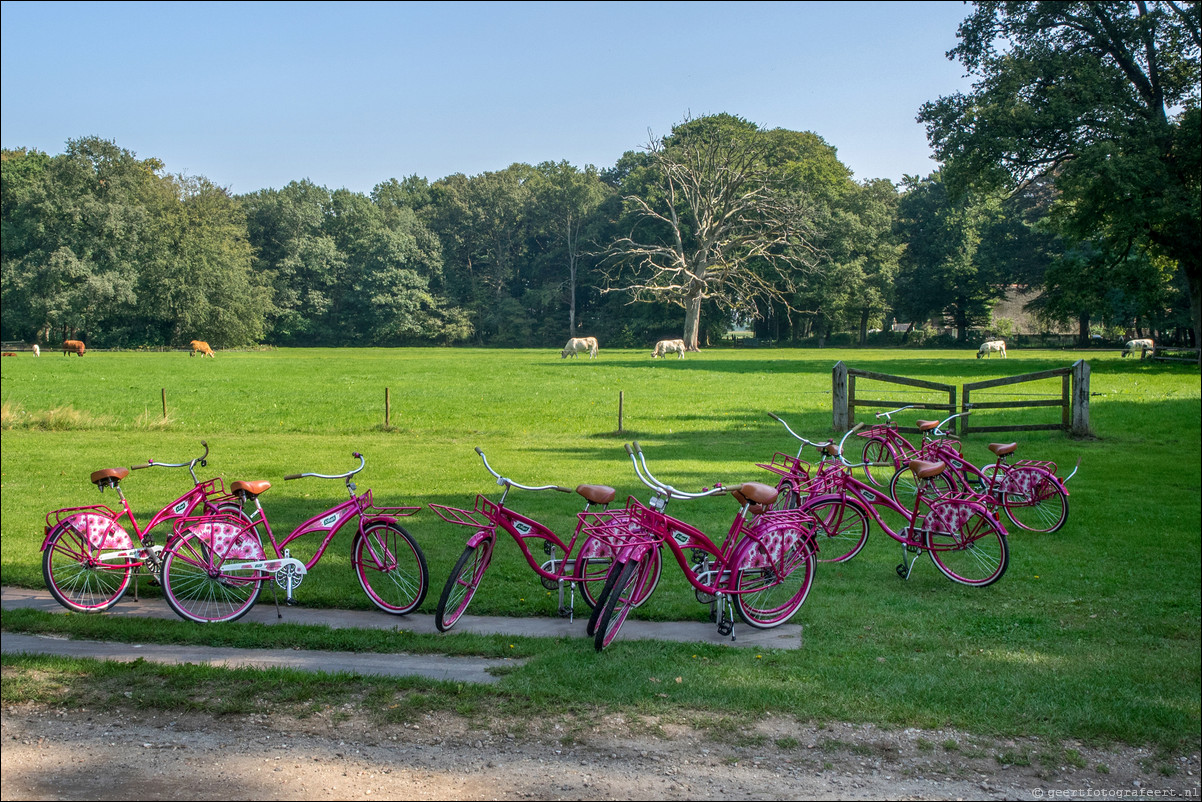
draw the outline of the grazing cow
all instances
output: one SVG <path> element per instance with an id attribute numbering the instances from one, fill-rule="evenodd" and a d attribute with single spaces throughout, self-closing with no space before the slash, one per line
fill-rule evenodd
<path id="1" fill-rule="evenodd" d="M 194 340 L 189 343 L 192 349 L 189 355 L 191 357 L 199 353 L 203 356 L 207 356 L 215 358 L 215 356 L 211 348 L 207 342 Z"/>
<path id="2" fill-rule="evenodd" d="M 579 353 L 586 352 L 590 354 L 590 358 L 596 357 L 598 348 L 596 339 L 592 337 L 586 338 L 573 338 L 568 341 L 561 353 L 561 358 L 576 357 Z"/>
<path id="3" fill-rule="evenodd" d="M 65 356 L 73 352 L 82 358 L 86 351 L 86 346 L 82 341 L 74 340 L 65 340 L 63 343 L 63 352 Z"/>
<path id="4" fill-rule="evenodd" d="M 987 356 L 993 353 L 1000 353 L 1002 358 L 1006 358 L 1006 346 L 1003 340 L 985 341 L 980 347 L 976 355 L 979 360 L 983 355 Z"/>
<path id="5" fill-rule="evenodd" d="M 3 352 L 0 356 L 5 357 L 15 357 L 17 353 L 13 352 Z"/>
<path id="6" fill-rule="evenodd" d="M 32 351 L 34 356 L 39 358 L 40 354 L 40 348 L 36 343 L 32 345 Z"/>
<path id="7" fill-rule="evenodd" d="M 1146 351 L 1154 350 L 1154 341 L 1150 339 L 1133 339 L 1126 342 L 1124 349 L 1120 356 L 1125 357 L 1139 351 L 1142 359 L 1146 355 Z"/>
<path id="8" fill-rule="evenodd" d="M 661 357 L 671 353 L 677 353 L 679 358 L 683 359 L 686 348 L 683 339 L 674 339 L 670 340 L 661 340 L 656 345 L 652 355 L 653 358 Z"/>

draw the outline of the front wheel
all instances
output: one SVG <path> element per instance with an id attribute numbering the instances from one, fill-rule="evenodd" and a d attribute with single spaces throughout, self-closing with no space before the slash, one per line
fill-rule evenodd
<path id="1" fill-rule="evenodd" d="M 594 644 L 597 651 L 601 651 L 616 638 L 631 610 L 635 607 L 638 600 L 646 598 L 645 588 L 649 580 L 653 562 L 650 556 L 655 550 L 649 550 L 635 560 L 630 560 L 621 565 L 617 577 L 603 605 L 603 612 L 595 628 L 594 637 Z"/>
<path id="2" fill-rule="evenodd" d="M 181 618 L 198 623 L 230 622 L 241 618 L 253 607 L 268 576 L 261 571 L 248 568 L 232 569 L 224 566 L 225 559 L 200 537 L 175 537 L 164 550 L 161 580 L 165 597 L 169 605 Z"/>
<path id="3" fill-rule="evenodd" d="M 844 562 L 856 556 L 863 548 L 866 543 L 869 531 L 868 516 L 855 504 L 850 504 L 837 497 L 823 498 L 802 506 L 802 511 L 815 518 L 814 537 L 820 562 Z"/>
<path id="4" fill-rule="evenodd" d="M 867 481 L 874 486 L 882 488 L 886 487 L 892 474 L 901 465 L 900 460 L 893 446 L 882 438 L 872 437 L 865 444 L 862 454 L 863 472 Z"/>
<path id="5" fill-rule="evenodd" d="M 1010 468 L 998 482 L 1003 489 L 1002 505 L 1008 518 L 1017 526 L 1028 531 L 1051 533 L 1060 529 L 1066 521 L 1069 507 L 1067 493 L 1056 479 L 1046 471 L 1037 467 L 1020 466 Z"/>
<path id="6" fill-rule="evenodd" d="M 939 570 L 952 581 L 962 584 L 979 587 L 990 585 L 1002 577 L 1008 567 L 1008 545 L 1005 533 L 989 515 L 979 510 L 965 511 L 958 515 L 936 515 L 940 507 L 936 506 L 926 516 L 929 523 L 934 516 L 947 521 L 954 521 L 953 525 L 932 527 L 927 533 L 927 546 L 931 559 Z"/>
<path id="7" fill-rule="evenodd" d="M 428 590 L 428 569 L 424 554 L 414 538 L 401 526 L 391 523 L 377 523 L 366 527 L 361 535 L 357 535 L 352 545 L 352 564 L 364 592 L 376 606 L 385 612 L 397 615 L 407 614 L 418 608 L 424 600 Z"/>
<path id="8" fill-rule="evenodd" d="M 58 525 L 49 537 L 43 551 L 42 568 L 47 587 L 56 601 L 69 610 L 80 612 L 98 612 L 108 610 L 120 600 L 130 585 L 133 569 L 128 560 L 122 560 L 120 564 L 106 565 L 101 558 L 102 552 L 90 543 L 84 533 L 71 524 L 65 522 Z"/>
<path id="9" fill-rule="evenodd" d="M 435 623 L 440 633 L 449 630 L 462 616 L 470 603 L 489 564 L 495 541 L 495 537 L 487 537 L 475 546 L 467 546 L 459 558 L 443 589 L 436 611 Z"/>
<path id="10" fill-rule="evenodd" d="M 735 607 L 741 619 L 755 628 L 766 629 L 775 627 L 785 622 L 801 607 L 809 593 L 814 575 L 815 555 L 810 533 L 797 529 L 786 529 L 767 534 L 761 543 L 753 543 L 743 549 L 741 555 L 736 559 L 735 572 L 737 583 L 734 594 Z"/>
<path id="11" fill-rule="evenodd" d="M 575 567 L 572 579 L 577 585 L 586 603 L 592 611 L 603 604 L 605 596 L 605 584 L 611 572 L 615 548 L 598 537 L 591 536 L 585 540 L 575 561 Z M 660 578 L 662 567 L 662 557 L 660 550 L 656 547 L 651 558 L 653 562 L 642 597 L 637 600 L 636 607 L 642 604 L 655 591 Z"/>

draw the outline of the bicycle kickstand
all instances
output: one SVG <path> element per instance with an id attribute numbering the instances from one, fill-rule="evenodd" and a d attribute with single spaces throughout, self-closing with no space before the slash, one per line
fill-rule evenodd
<path id="1" fill-rule="evenodd" d="M 904 580 L 908 580 L 912 571 L 914 564 L 922 553 L 922 549 L 916 546 L 903 545 L 903 562 L 896 567 L 897 574 Z"/>
<path id="2" fill-rule="evenodd" d="M 733 632 L 734 622 L 733 614 L 729 614 L 730 603 L 724 597 L 720 595 L 715 601 L 716 608 L 717 628 L 718 633 L 723 636 L 729 635 L 732 641 L 736 641 L 736 637 Z"/>

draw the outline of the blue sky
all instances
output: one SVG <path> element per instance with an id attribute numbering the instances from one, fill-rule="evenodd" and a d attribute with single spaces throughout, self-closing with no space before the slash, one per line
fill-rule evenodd
<path id="1" fill-rule="evenodd" d="M 61 153 L 67 139 L 97 135 L 139 155 L 162 159 L 168 172 L 201 175 L 239 194 L 307 178 L 326 187 L 368 192 L 381 181 L 415 174 L 433 180 L 458 172 L 472 175 L 522 162 L 562 161 L 606 168 L 687 117 L 728 111 L 765 127 L 814 131 L 833 146 L 858 179 L 925 175 L 936 167 L 916 115 L 921 103 L 969 87 L 961 66 L 944 57 L 970 8 L 961 2 L 575 3 L 107 3 L 3 2 L 0 41 L 0 145 Z"/>

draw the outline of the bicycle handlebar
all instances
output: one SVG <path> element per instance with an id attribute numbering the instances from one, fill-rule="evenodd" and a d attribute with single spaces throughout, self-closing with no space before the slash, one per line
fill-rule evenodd
<path id="1" fill-rule="evenodd" d="M 572 489 L 555 485 L 537 486 L 527 486 L 516 482 L 500 475 L 490 465 L 484 453 L 480 447 L 475 447 L 475 451 L 481 458 L 486 468 L 497 480 L 498 485 L 505 486 L 534 491 L 549 490 L 553 490 L 566 493 L 572 493 Z"/>
<path id="2" fill-rule="evenodd" d="M 789 433 L 796 439 L 800 441 L 805 445 L 809 445 L 817 449 L 833 444 L 833 440 L 829 440 L 823 443 L 817 443 L 801 436 L 794 432 L 791 428 L 783 419 L 771 412 L 767 412 L 769 416 L 783 425 Z"/>
<path id="3" fill-rule="evenodd" d="M 348 479 L 364 469 L 365 463 L 364 457 L 359 452 L 353 452 L 352 457 L 360 459 L 360 465 L 356 468 L 343 474 L 335 475 L 326 475 L 309 472 L 293 474 L 284 476 L 284 480 L 290 480 L 309 477 L 328 479 Z"/>
<path id="4" fill-rule="evenodd" d="M 879 418 L 884 417 L 888 420 L 890 420 L 890 416 L 898 412 L 913 408 L 914 405 L 909 405 L 885 412 L 877 413 L 874 417 Z"/>
<path id="5" fill-rule="evenodd" d="M 942 430 L 943 426 L 955 418 L 967 416 L 972 414 L 972 410 L 968 410 L 953 414 L 938 423 L 933 431 L 935 434 L 945 436 L 948 434 Z"/>
<path id="6" fill-rule="evenodd" d="M 646 465 L 645 456 L 638 442 L 633 441 L 634 451 L 629 443 L 624 445 L 631 458 L 638 478 L 649 488 L 656 492 L 663 493 L 669 498 L 693 499 L 706 497 L 721 494 L 728 492 L 727 488 L 723 487 L 719 484 L 711 489 L 705 489 L 701 492 L 693 493 L 679 490 L 670 485 L 655 478 L 650 472 Z"/>
<path id="7" fill-rule="evenodd" d="M 198 463 L 203 467 L 207 467 L 207 457 L 209 453 L 209 448 L 206 441 L 202 440 L 201 443 L 204 448 L 204 453 L 199 457 L 193 459 L 187 462 L 177 463 L 171 463 L 157 462 L 152 458 L 143 464 L 129 466 L 131 470 L 139 470 L 152 467 L 193 467 Z"/>

